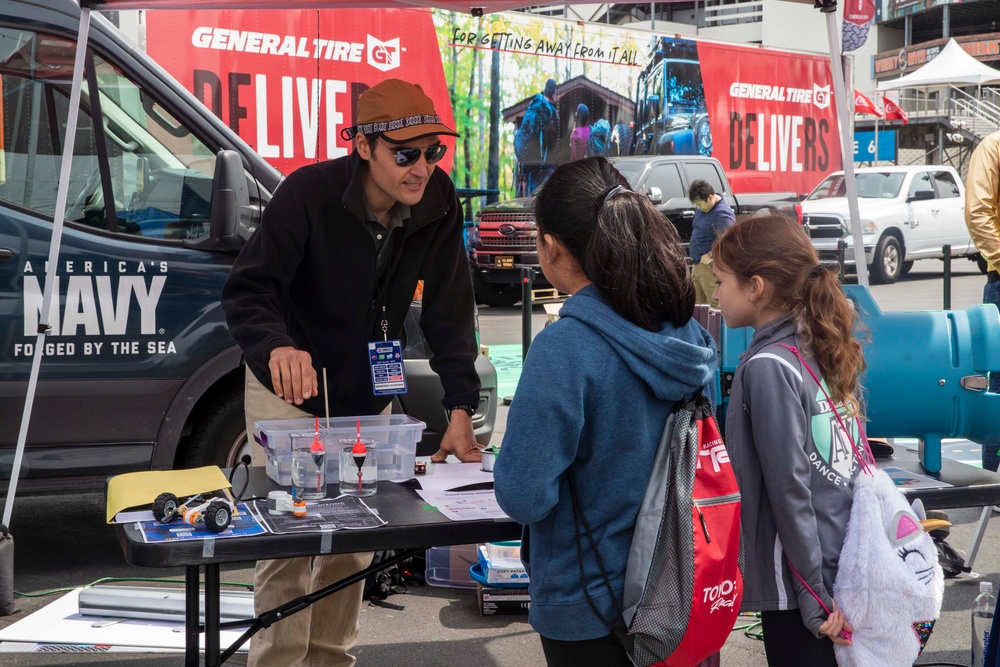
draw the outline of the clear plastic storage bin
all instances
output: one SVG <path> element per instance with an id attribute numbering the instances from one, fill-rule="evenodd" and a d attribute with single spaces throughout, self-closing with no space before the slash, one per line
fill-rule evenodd
<path id="1" fill-rule="evenodd" d="M 428 585 L 443 587 L 466 588 L 473 589 L 477 587 L 470 575 L 470 567 L 478 561 L 478 545 L 471 545 L 457 545 L 429 548 L 426 553 L 426 561 L 425 580 Z"/>
<path id="2" fill-rule="evenodd" d="M 356 421 L 360 419 L 361 436 L 376 440 L 379 480 L 407 479 L 413 476 L 417 444 L 421 439 L 426 424 L 408 415 L 394 414 L 368 416 L 331 418 L 327 428 L 325 418 L 320 419 L 320 432 L 330 436 L 327 442 L 336 442 L 341 438 L 357 437 Z M 274 420 L 254 422 L 260 433 L 259 444 L 263 447 L 267 456 L 266 474 L 279 485 L 291 486 L 291 433 L 315 432 L 315 419 L 299 419 L 294 420 Z M 339 456 L 327 456 L 327 480 L 339 480 Z"/>

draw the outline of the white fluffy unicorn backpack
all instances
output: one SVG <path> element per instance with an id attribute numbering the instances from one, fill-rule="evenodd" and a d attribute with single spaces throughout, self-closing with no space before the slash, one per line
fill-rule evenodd
<path id="1" fill-rule="evenodd" d="M 836 603 L 854 629 L 851 646 L 833 645 L 839 667 L 910 667 L 922 651 L 940 612 L 944 589 L 944 574 L 939 564 L 936 547 L 921 523 L 926 519 L 923 507 L 919 500 L 910 506 L 888 475 L 877 467 L 859 419 L 858 426 L 864 451 L 859 451 L 845 425 L 839 422 L 863 470 L 854 481 L 852 508 L 833 592 Z M 807 363 L 794 348 L 789 348 L 800 360 L 826 394 L 825 388 Z M 841 421 L 836 407 L 827 395 L 833 414 Z"/>

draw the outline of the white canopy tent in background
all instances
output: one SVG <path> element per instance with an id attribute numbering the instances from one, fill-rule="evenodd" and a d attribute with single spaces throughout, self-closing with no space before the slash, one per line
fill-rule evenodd
<path id="1" fill-rule="evenodd" d="M 550 1 L 492 0 L 290 0 L 283 2 L 277 0 L 80 0 L 81 15 L 59 180 L 40 319 L 28 383 L 25 404 L 17 440 L 2 522 L 9 526 L 37 385 L 45 338 L 51 328 L 47 320 L 51 311 L 55 281 L 52 273 L 58 265 L 71 167 L 77 130 L 85 56 L 87 50 L 91 10 L 127 10 L 267 9 L 290 10 L 316 9 L 401 8 L 427 7 L 479 15 L 530 6 L 554 4 L 586 4 L 575 0 Z M 827 25 L 836 101 L 842 144 L 842 156 L 855 248 L 863 248 L 860 226 L 850 138 L 848 104 L 841 60 L 840 35 L 835 0 L 822 0 Z M 868 286 L 867 268 L 863 253 L 855 253 L 859 283 Z M 624 0 L 626 4 L 648 4 L 634 0 Z M 789 0 L 812 5 L 814 0 Z"/>
<path id="2" fill-rule="evenodd" d="M 967 53 L 952 37 L 934 59 L 914 71 L 899 78 L 879 83 L 877 89 L 881 91 L 908 88 L 921 88 L 944 87 L 951 85 L 962 86 L 980 86 L 992 83 L 1000 83 L 1000 70 L 995 69 L 977 60 Z"/>

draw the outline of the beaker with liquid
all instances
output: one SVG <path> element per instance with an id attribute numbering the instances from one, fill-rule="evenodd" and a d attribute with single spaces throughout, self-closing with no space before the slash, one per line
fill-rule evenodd
<path id="1" fill-rule="evenodd" d="M 290 435 L 292 452 L 292 485 L 295 496 L 300 499 L 308 501 L 321 500 L 327 496 L 326 457 L 334 453 L 328 451 L 328 436 L 314 432 L 294 433 Z"/>
<path id="2" fill-rule="evenodd" d="M 374 495 L 377 489 L 377 467 L 376 440 L 368 438 L 360 438 L 361 443 L 364 449 L 364 454 L 360 454 L 355 447 L 359 439 L 355 438 L 343 438 L 338 441 L 341 454 L 340 465 L 340 493 L 362 497 Z"/>

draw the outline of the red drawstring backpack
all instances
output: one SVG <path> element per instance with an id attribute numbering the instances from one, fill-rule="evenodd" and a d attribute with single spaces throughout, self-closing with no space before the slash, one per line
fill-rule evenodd
<path id="1" fill-rule="evenodd" d="M 695 399 L 677 404 L 666 422 L 637 519 L 626 570 L 622 617 L 613 623 L 604 618 L 596 608 L 584 584 L 584 593 L 598 617 L 620 637 L 634 663 L 640 667 L 694 667 L 722 648 L 739 614 L 743 590 L 743 545 L 740 524 L 740 492 L 709 400 L 700 393 Z M 583 562 L 580 526 L 581 522 L 609 590 L 611 586 L 570 477 L 570 488 L 577 528 L 577 542 L 582 580 Z"/>

